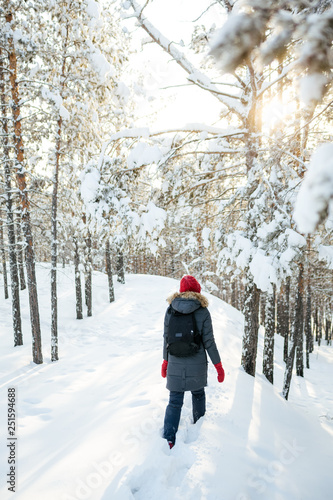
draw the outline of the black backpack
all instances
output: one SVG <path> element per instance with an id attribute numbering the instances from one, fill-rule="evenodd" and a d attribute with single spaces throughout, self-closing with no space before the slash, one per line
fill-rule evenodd
<path id="1" fill-rule="evenodd" d="M 201 341 L 201 337 L 197 330 L 194 314 L 194 312 L 186 314 L 181 313 L 177 311 L 170 305 L 167 312 L 170 316 L 169 321 L 166 339 L 168 353 L 177 357 L 187 357 L 195 355 L 199 350 Z"/>

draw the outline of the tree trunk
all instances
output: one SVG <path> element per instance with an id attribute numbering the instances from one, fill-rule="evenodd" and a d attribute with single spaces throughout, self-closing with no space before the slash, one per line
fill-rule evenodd
<path id="1" fill-rule="evenodd" d="M 287 277 L 286 281 L 285 290 L 285 297 L 284 318 L 284 360 L 286 363 L 288 356 L 288 347 L 290 331 L 290 277 Z"/>
<path id="2" fill-rule="evenodd" d="M 307 295 L 306 307 L 305 324 L 306 349 L 306 368 L 310 369 L 309 355 L 311 351 L 311 347 L 313 342 L 312 339 L 311 316 L 311 293 L 310 278 L 308 273 Z"/>
<path id="3" fill-rule="evenodd" d="M 322 345 L 321 344 L 322 334 L 322 314 L 323 308 L 322 310 L 322 306 L 320 303 L 318 318 L 318 346 Z"/>
<path id="4" fill-rule="evenodd" d="M 7 273 L 6 256 L 4 240 L 3 223 L 1 219 L 0 221 L 0 244 L 1 252 L 2 266 L 3 272 L 4 292 L 4 298 L 8 300 L 8 286 Z"/>
<path id="5" fill-rule="evenodd" d="M 58 181 L 57 172 L 54 175 L 53 185 L 51 225 L 51 361 L 58 361 L 58 331 L 57 298 L 57 227 L 57 187 Z"/>
<path id="6" fill-rule="evenodd" d="M 105 253 L 106 257 L 106 271 L 108 278 L 109 298 L 110 303 L 114 301 L 116 299 L 115 298 L 112 273 L 111 261 L 111 257 L 110 244 L 109 240 L 107 237 L 106 244 L 106 249 Z"/>
<path id="7" fill-rule="evenodd" d="M 79 251 L 78 242 L 76 237 L 74 237 L 74 257 L 75 277 L 75 281 L 76 303 L 76 319 L 83 319 L 82 306 L 82 295 L 81 278 L 79 266 Z"/>
<path id="8" fill-rule="evenodd" d="M 56 146 L 55 151 L 55 160 L 53 182 L 53 184 L 51 218 L 51 361 L 56 361 L 59 359 L 58 348 L 58 319 L 57 286 L 57 219 L 58 197 L 59 168 L 60 158 L 61 137 L 62 127 L 62 119 L 60 115 L 57 124 Z"/>
<path id="9" fill-rule="evenodd" d="M 241 364 L 246 373 L 255 376 L 259 325 L 259 313 L 260 293 L 255 284 L 249 270 L 247 270 L 246 275 L 247 282 L 244 297 L 244 329 L 242 345 L 242 357 Z M 250 62 L 247 65 L 249 83 L 248 87 L 248 95 L 251 105 L 244 121 L 244 125 L 247 130 L 245 137 L 246 156 L 245 154 L 246 169 L 250 191 L 253 193 L 258 186 L 259 179 L 255 175 L 251 178 L 258 154 L 258 144 L 261 126 L 260 109 L 257 108 L 258 101 L 257 94 L 259 89 L 258 84 L 258 75 Z M 246 224 L 246 234 L 250 241 L 254 243 L 257 230 L 256 226 L 257 222 L 255 218 L 248 217 Z M 253 202 L 249 194 L 248 205 L 248 210 L 251 210 Z"/>
<path id="10" fill-rule="evenodd" d="M 17 254 L 18 268 L 20 280 L 20 289 L 21 291 L 26 289 L 26 282 L 24 270 L 24 260 L 23 253 L 24 242 L 22 236 L 21 223 L 21 219 L 17 217 L 16 223 L 16 227 L 17 249 Z"/>
<path id="11" fill-rule="evenodd" d="M 91 234 L 88 228 L 88 234 L 86 239 L 87 257 L 85 277 L 85 300 L 87 308 L 87 315 L 88 317 L 92 316 L 92 271 L 91 248 Z"/>
<path id="12" fill-rule="evenodd" d="M 303 352 L 304 340 L 304 321 L 303 300 L 303 296 L 301 299 L 301 311 L 299 316 L 297 332 L 296 343 L 296 372 L 297 376 L 304 377 L 304 357 Z M 302 283 L 302 289 L 301 291 L 304 295 L 304 286 Z"/>
<path id="13" fill-rule="evenodd" d="M 273 384 L 274 368 L 274 345 L 275 325 L 276 305 L 275 307 L 276 297 L 276 285 L 273 285 L 273 291 L 267 295 L 266 310 L 265 333 L 264 341 L 263 362 L 263 373 L 267 380 Z"/>
<path id="14" fill-rule="evenodd" d="M 19 190 L 22 213 L 22 224 L 26 245 L 26 263 L 29 297 L 30 313 L 32 336 L 32 351 L 34 363 L 39 364 L 43 363 L 40 324 L 37 285 L 35 269 L 35 259 L 32 233 L 30 217 L 30 208 L 24 163 L 24 151 L 22 135 L 20 103 L 19 92 L 17 78 L 17 61 L 13 38 L 11 35 L 8 40 L 9 46 L 9 75 L 11 86 L 12 108 L 14 131 L 15 153 L 15 164 L 16 178 Z M 10 25 L 12 22 L 12 13 L 6 13 L 6 22 Z"/>
<path id="15" fill-rule="evenodd" d="M 262 292 L 260 295 L 260 302 L 259 306 L 260 310 L 260 325 L 264 326 L 266 321 L 266 310 L 267 298 L 268 298 L 266 293 Z"/>
<path id="16" fill-rule="evenodd" d="M 284 337 L 285 331 L 285 322 L 286 324 L 285 315 L 285 310 L 284 295 L 285 291 L 284 290 L 284 286 L 281 286 L 280 289 L 279 293 L 277 294 L 276 315 L 276 331 L 279 336 Z"/>
<path id="17" fill-rule="evenodd" d="M 122 252 L 118 252 L 117 261 L 117 281 L 122 284 L 125 284 L 125 280 L 124 263 L 124 259 L 123 254 Z M 146 260 L 145 258 L 145 262 L 146 264 Z"/>
<path id="18" fill-rule="evenodd" d="M 330 343 L 330 336 L 331 326 L 331 322 L 326 316 L 325 327 L 325 339 L 328 346 Z"/>
<path id="19" fill-rule="evenodd" d="M 316 306 L 314 317 L 314 321 L 315 339 L 317 343 L 319 339 L 319 333 L 318 316 L 318 306 Z"/>
<path id="20" fill-rule="evenodd" d="M 328 345 L 332 345 L 332 316 L 329 323 L 330 323 L 330 328 L 328 333 L 327 344 Z"/>
<path id="21" fill-rule="evenodd" d="M 51 221 L 51 319 L 51 361 L 55 361 L 59 359 L 58 354 L 58 325 L 57 280 L 57 259 L 58 255 L 57 240 L 57 219 L 58 197 L 59 175 L 61 148 L 61 141 L 63 120 L 61 115 L 59 114 L 57 122 L 57 128 L 55 144 L 55 158 L 53 182 Z M 61 87 L 60 95 L 62 99 L 66 79 L 65 76 L 66 71 L 67 51 L 69 32 L 69 26 L 67 21 L 66 24 L 66 34 L 63 43 L 63 54 L 60 77 Z"/>
<path id="22" fill-rule="evenodd" d="M 231 297 L 230 301 L 231 305 L 235 308 L 237 308 L 238 304 L 237 297 L 237 285 L 235 277 L 231 283 Z"/>
<path id="23" fill-rule="evenodd" d="M 255 377 L 257 349 L 258 338 L 259 318 L 259 300 L 260 294 L 254 282 L 249 279 L 245 289 L 244 314 L 244 331 L 242 349 L 242 357 L 241 364 L 246 373 L 247 373 Z"/>
<path id="24" fill-rule="evenodd" d="M 289 343 L 288 356 L 286 361 L 286 365 L 284 377 L 283 390 L 283 397 L 288 400 L 292 376 L 295 354 L 296 347 L 299 334 L 303 329 L 303 287 L 304 289 L 303 280 L 303 265 L 302 262 L 299 266 L 299 270 L 298 285 L 296 296 L 296 306 L 295 311 L 294 318 L 291 330 L 291 338 Z"/>
<path id="25" fill-rule="evenodd" d="M 10 155 L 8 141 L 8 129 L 7 106 L 5 94 L 5 85 L 3 68 L 1 65 L 0 70 L 1 116 L 3 135 L 4 169 L 5 190 L 6 194 L 5 198 L 6 202 L 7 222 L 8 246 L 10 273 L 12 305 L 13 330 L 14 334 L 14 346 L 23 345 L 19 290 L 19 280 L 17 264 L 16 247 L 15 229 L 12 196 L 12 187 L 10 161 Z"/>

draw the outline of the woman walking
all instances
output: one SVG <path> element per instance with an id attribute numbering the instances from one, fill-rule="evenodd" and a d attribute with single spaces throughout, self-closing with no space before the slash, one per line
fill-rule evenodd
<path id="1" fill-rule="evenodd" d="M 211 318 L 208 308 L 208 300 L 201 293 L 201 287 L 197 280 L 191 275 L 185 275 L 180 282 L 180 290 L 167 299 L 169 306 L 165 314 L 164 329 L 163 363 L 161 371 L 162 377 L 167 378 L 167 388 L 170 392 L 169 403 L 166 409 L 164 424 L 164 432 L 163 437 L 168 441 L 170 448 L 174 446 L 178 429 L 185 391 L 191 391 L 192 397 L 193 423 L 205 414 L 205 387 L 207 383 L 207 352 L 217 371 L 219 383 L 224 381 L 224 371 L 214 338 Z"/>

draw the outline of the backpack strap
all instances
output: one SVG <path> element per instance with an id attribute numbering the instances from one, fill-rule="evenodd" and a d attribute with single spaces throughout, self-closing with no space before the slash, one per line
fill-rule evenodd
<path id="1" fill-rule="evenodd" d="M 194 335 L 193 337 L 196 344 L 198 344 L 198 346 L 200 346 L 202 342 L 202 337 L 199 332 L 197 326 L 196 322 L 195 315 L 196 310 L 191 313 L 192 317 L 193 327 L 194 331 Z"/>

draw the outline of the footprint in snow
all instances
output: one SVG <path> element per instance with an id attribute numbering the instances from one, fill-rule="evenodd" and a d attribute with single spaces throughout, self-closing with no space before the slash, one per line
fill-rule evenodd
<path id="1" fill-rule="evenodd" d="M 44 415 L 39 415 L 40 419 L 44 421 L 49 421 L 53 419 L 53 417 L 51 415 L 47 414 L 42 414 Z"/>
<path id="2" fill-rule="evenodd" d="M 133 401 L 128 404 L 129 407 L 135 407 L 144 406 L 149 404 L 152 402 L 149 400 L 136 400 L 138 401 Z"/>
<path id="3" fill-rule="evenodd" d="M 33 398 L 33 397 L 31 398 L 27 398 L 23 400 L 23 402 L 29 404 L 33 404 L 33 405 L 41 403 L 41 400 L 37 398 Z"/>
<path id="4" fill-rule="evenodd" d="M 167 459 L 163 454 L 163 458 L 156 455 L 149 457 L 147 461 L 133 471 L 132 475 L 129 479 L 128 483 L 131 493 L 136 500 L 141 500 L 154 499 L 159 497 L 161 489 L 170 493 L 170 498 L 174 498 L 172 492 L 178 490 L 181 486 L 193 464 L 195 463 L 195 455 L 189 451 L 179 450 L 173 449 L 174 453 L 170 453 Z M 151 464 L 153 460 L 154 465 Z"/>
<path id="5" fill-rule="evenodd" d="M 29 410 L 29 414 L 32 415 L 39 415 L 46 414 L 51 412 L 51 409 L 49 408 L 32 408 Z"/>
<path id="6" fill-rule="evenodd" d="M 26 416 L 39 416 L 41 419 L 46 420 L 50 420 L 52 417 L 47 414 L 51 413 L 51 409 L 37 406 L 41 403 L 41 400 L 37 398 L 31 398 L 27 398 L 23 400 L 23 404 L 22 413 Z"/>
<path id="7" fill-rule="evenodd" d="M 195 424 L 189 424 L 187 430 L 187 434 L 184 439 L 184 443 L 188 444 L 193 442 L 197 440 L 199 436 L 202 424 L 203 424 L 203 418 L 199 419 Z"/>

